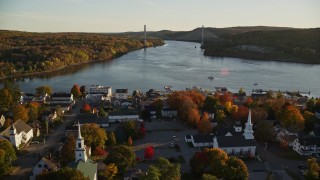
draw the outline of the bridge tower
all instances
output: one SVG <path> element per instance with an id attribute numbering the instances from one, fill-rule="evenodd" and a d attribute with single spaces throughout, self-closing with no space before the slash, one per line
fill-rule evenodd
<path id="1" fill-rule="evenodd" d="M 204 27 L 202 24 L 202 28 L 201 41 L 201 48 L 204 48 Z"/>
<path id="2" fill-rule="evenodd" d="M 144 25 L 144 48 L 148 47 L 147 46 L 147 42 L 146 33 L 146 25 Z"/>

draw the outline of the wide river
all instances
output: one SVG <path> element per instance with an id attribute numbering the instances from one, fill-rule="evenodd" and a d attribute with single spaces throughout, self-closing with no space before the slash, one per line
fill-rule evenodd
<path id="1" fill-rule="evenodd" d="M 300 91 L 311 91 L 311 96 L 320 97 L 320 65 L 314 65 L 269 61 L 258 61 L 227 57 L 221 58 L 204 56 L 199 43 L 170 41 L 165 41 L 166 44 L 160 47 L 137 50 L 129 53 L 121 57 L 108 61 L 101 62 L 83 65 L 71 68 L 66 72 L 48 76 L 45 78 L 36 78 L 20 80 L 16 81 L 24 92 L 34 92 L 36 87 L 44 85 L 51 86 L 56 91 L 69 91 L 73 84 L 86 85 L 87 87 L 91 85 L 98 85 L 110 86 L 114 89 L 121 88 L 129 88 L 130 92 L 136 89 L 145 91 L 151 88 L 162 90 L 164 86 L 173 86 L 173 90 L 184 90 L 185 88 L 197 85 L 205 89 L 214 90 L 214 87 L 226 87 L 233 92 L 237 92 L 241 86 L 249 93 L 254 89 Z M 216 78 L 213 80 L 208 79 L 208 75 L 212 75 Z"/>

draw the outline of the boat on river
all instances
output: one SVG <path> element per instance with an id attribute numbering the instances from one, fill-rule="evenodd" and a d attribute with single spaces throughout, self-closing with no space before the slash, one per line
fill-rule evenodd
<path id="1" fill-rule="evenodd" d="M 207 79 L 211 79 L 211 80 L 215 79 L 213 75 L 211 75 L 207 77 L 209 78 Z"/>

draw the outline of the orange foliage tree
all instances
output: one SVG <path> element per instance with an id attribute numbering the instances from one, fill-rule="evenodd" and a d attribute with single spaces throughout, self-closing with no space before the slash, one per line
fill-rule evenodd
<path id="1" fill-rule="evenodd" d="M 212 127 L 211 122 L 210 124 L 208 113 L 204 113 L 201 118 L 197 126 L 199 131 L 203 133 L 211 133 L 213 128 Z"/>
<path id="2" fill-rule="evenodd" d="M 245 122 L 247 120 L 249 109 L 247 107 L 243 106 L 239 106 L 238 109 L 238 111 L 237 112 L 233 112 L 232 116 L 234 120 L 242 120 L 240 121 Z"/>
<path id="3" fill-rule="evenodd" d="M 283 127 L 289 128 L 296 131 L 299 131 L 304 129 L 304 118 L 300 112 L 295 106 L 290 105 L 285 107 L 281 114 L 282 114 L 281 117 L 280 122 Z"/>

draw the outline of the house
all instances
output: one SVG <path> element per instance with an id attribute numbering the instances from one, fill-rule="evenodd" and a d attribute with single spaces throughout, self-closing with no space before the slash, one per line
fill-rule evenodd
<path id="1" fill-rule="evenodd" d="M 161 115 L 164 117 L 173 118 L 171 117 L 176 117 L 177 115 L 177 110 L 172 109 L 167 107 L 163 107 L 165 108 L 162 108 L 161 113 Z"/>
<path id="2" fill-rule="evenodd" d="M 46 111 L 42 113 L 42 119 L 50 123 L 53 123 L 55 119 L 56 120 L 58 118 L 57 113 L 54 109 L 53 111 Z"/>
<path id="3" fill-rule="evenodd" d="M 302 137 L 300 137 L 295 139 L 293 146 L 293 150 L 297 152 L 298 154 L 302 155 L 306 155 L 306 156 L 315 154 L 320 153 L 320 137 L 306 136 Z"/>
<path id="4" fill-rule="evenodd" d="M 234 125 L 233 129 L 234 129 L 232 133 L 228 131 L 220 132 L 222 134 L 210 135 L 205 135 L 201 134 L 195 135 L 191 135 L 191 141 L 195 148 L 196 147 L 202 148 L 207 147 L 219 148 L 223 150 L 228 154 L 238 156 L 247 156 L 251 157 L 255 156 L 256 148 L 256 143 L 253 135 L 253 131 L 252 129 L 253 125 L 251 122 L 251 108 L 249 111 L 248 119 L 244 130 L 242 132 L 242 127 L 237 124 Z M 186 141 L 188 140 L 187 138 Z"/>
<path id="5" fill-rule="evenodd" d="M 315 114 L 316 117 L 319 121 L 320 117 L 320 111 L 316 111 Z"/>
<path id="6" fill-rule="evenodd" d="M 23 103 L 27 103 L 33 101 L 33 100 L 35 97 L 35 95 L 31 93 L 25 93 L 22 97 L 22 101 Z"/>
<path id="7" fill-rule="evenodd" d="M 139 169 L 128 169 L 124 174 L 124 178 L 122 179 L 127 180 L 138 180 L 141 175 L 143 172 Z"/>
<path id="8" fill-rule="evenodd" d="M 118 107 L 125 107 L 132 106 L 132 101 L 125 99 L 118 99 L 114 98 L 113 102 L 113 106 Z"/>
<path id="9" fill-rule="evenodd" d="M 54 163 L 48 158 L 44 157 L 42 157 L 33 168 L 32 172 L 33 174 L 34 175 L 30 176 L 30 180 L 35 180 L 37 175 L 43 172 L 57 171 L 58 170 L 58 166 Z"/>
<path id="10" fill-rule="evenodd" d="M 97 124 L 102 128 L 110 127 L 109 126 L 108 117 L 98 117 L 98 115 L 96 114 L 78 113 L 80 114 L 77 114 L 76 119 L 80 124 L 81 125 L 89 123 L 93 123 Z"/>
<path id="11" fill-rule="evenodd" d="M 156 98 L 160 96 L 160 93 L 154 89 L 149 89 L 146 93 L 147 97 L 152 98 Z"/>
<path id="12" fill-rule="evenodd" d="M 71 135 L 75 137 L 77 136 L 78 132 L 78 126 L 72 125 L 68 125 L 70 126 L 66 126 L 65 131 L 65 136 L 67 137 Z"/>
<path id="13" fill-rule="evenodd" d="M 20 150 L 20 146 L 29 142 L 33 136 L 33 131 L 32 127 L 25 123 L 21 120 L 18 120 L 15 122 L 9 127 L 2 132 L 1 135 L 5 137 L 10 140 L 10 141 L 13 145 L 15 147 Z"/>
<path id="14" fill-rule="evenodd" d="M 0 117 L 0 128 L 4 126 L 5 122 L 5 116 L 1 114 Z"/>
<path id="15" fill-rule="evenodd" d="M 139 122 L 140 118 L 139 120 L 139 115 L 137 111 L 133 110 L 125 109 L 119 109 L 115 110 L 111 112 L 109 112 L 108 119 L 109 119 L 109 123 L 116 122 L 121 122 L 129 120 L 138 120 Z"/>
<path id="16" fill-rule="evenodd" d="M 91 180 L 97 180 L 97 163 L 89 158 L 87 154 L 89 154 L 88 152 L 89 150 L 84 143 L 84 139 L 81 135 L 81 127 L 79 123 L 78 124 L 78 137 L 76 140 L 75 157 L 75 161 L 70 163 L 69 166 L 70 167 L 75 169 L 83 173 L 84 176 L 89 178 Z"/>
<path id="17" fill-rule="evenodd" d="M 276 141 L 277 141 L 283 145 L 285 145 L 291 147 L 293 146 L 295 139 L 299 138 L 298 137 L 298 134 L 293 132 L 294 131 L 290 131 L 284 128 L 280 128 L 277 126 L 275 126 L 276 136 Z"/>
<path id="18" fill-rule="evenodd" d="M 114 95 L 116 99 L 127 99 L 128 97 L 128 89 L 116 89 L 115 94 L 116 95 Z"/>
<path id="19" fill-rule="evenodd" d="M 99 85 L 92 85 L 89 89 L 89 94 L 93 95 L 96 94 L 105 95 L 107 97 L 111 97 L 112 95 L 112 87 L 103 86 Z"/>
<path id="20" fill-rule="evenodd" d="M 156 110 L 155 106 L 151 105 L 146 105 L 148 106 L 144 106 L 145 111 L 149 114 L 149 118 L 152 119 L 156 119 L 157 118 L 156 114 Z"/>
<path id="21" fill-rule="evenodd" d="M 55 104 L 53 105 L 62 104 L 74 104 L 75 102 L 73 98 L 73 94 L 69 93 L 60 92 L 58 93 L 54 93 L 51 95 L 51 99 L 50 104 Z"/>

